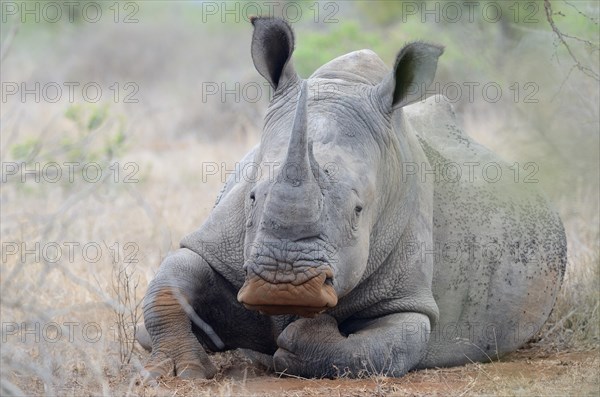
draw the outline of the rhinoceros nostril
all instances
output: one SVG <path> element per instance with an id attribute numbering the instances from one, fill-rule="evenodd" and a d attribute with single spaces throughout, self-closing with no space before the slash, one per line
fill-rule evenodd
<path id="1" fill-rule="evenodd" d="M 331 268 L 326 268 L 328 269 L 324 270 L 325 278 L 324 285 L 326 285 L 332 287 L 333 287 L 333 280 L 334 276 L 333 272 Z"/>

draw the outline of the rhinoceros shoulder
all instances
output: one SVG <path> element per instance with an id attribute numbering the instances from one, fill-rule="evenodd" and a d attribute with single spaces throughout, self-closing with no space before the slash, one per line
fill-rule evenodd
<path id="1" fill-rule="evenodd" d="M 444 95 L 435 95 L 421 101 L 403 108 L 403 113 L 408 127 L 417 137 L 430 159 L 432 150 L 442 155 L 444 163 L 454 162 L 461 164 L 468 162 L 504 162 L 498 155 L 475 141 L 464 132 L 458 121 L 452 105 Z"/>

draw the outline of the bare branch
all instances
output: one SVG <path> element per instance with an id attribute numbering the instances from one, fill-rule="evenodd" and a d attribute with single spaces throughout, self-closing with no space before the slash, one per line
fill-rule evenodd
<path id="1" fill-rule="evenodd" d="M 598 25 L 598 22 L 596 18 L 593 18 L 584 13 L 578 9 L 575 5 L 570 2 L 566 0 L 563 0 L 564 3 L 568 5 L 574 9 L 582 16 L 590 21 L 596 25 Z"/>
<path id="2" fill-rule="evenodd" d="M 122 365 L 129 364 L 131 360 L 135 346 L 137 328 L 137 324 L 141 318 L 141 312 L 140 308 L 142 301 L 137 299 L 137 289 L 139 285 L 140 276 L 135 277 L 135 269 L 130 269 L 130 263 L 123 263 L 116 258 L 113 262 L 112 275 L 112 287 L 116 303 L 113 307 L 117 328 L 120 360 Z"/>
<path id="3" fill-rule="evenodd" d="M 597 81 L 600 81 L 600 77 L 597 72 L 594 71 L 588 67 L 581 64 L 581 63 L 572 51 L 569 45 L 564 38 L 569 38 L 573 39 L 575 37 L 568 35 L 564 34 L 556 25 L 553 18 L 553 13 L 551 4 L 549 0 L 544 0 L 544 6 L 547 20 L 558 39 L 561 43 L 566 49 L 569 55 L 574 63 L 574 67 L 583 73 Z M 581 41 L 586 42 L 585 40 L 578 39 Z M 591 45 L 597 47 L 593 44 L 590 42 Z"/>

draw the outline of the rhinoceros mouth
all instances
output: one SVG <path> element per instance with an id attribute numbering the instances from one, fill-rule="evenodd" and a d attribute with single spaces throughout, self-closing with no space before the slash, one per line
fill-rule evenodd
<path id="1" fill-rule="evenodd" d="M 309 269 L 303 273 L 308 279 L 299 285 L 290 282 L 280 283 L 272 283 L 254 274 L 248 276 L 244 284 L 238 293 L 238 301 L 250 310 L 255 310 L 268 315 L 292 314 L 307 317 L 312 317 L 336 305 L 338 300 L 332 281 L 333 274 L 330 269 L 326 270 Z"/>
<path id="2" fill-rule="evenodd" d="M 244 304 L 244 308 L 245 307 L 250 310 L 257 311 L 262 314 L 269 315 L 297 315 L 303 317 L 312 318 L 328 309 L 328 307 L 309 307 L 303 306 L 281 305 L 250 305 Z"/>

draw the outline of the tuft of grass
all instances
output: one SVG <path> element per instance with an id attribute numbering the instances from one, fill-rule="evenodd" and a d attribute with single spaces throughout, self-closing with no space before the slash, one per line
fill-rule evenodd
<path id="1" fill-rule="evenodd" d="M 113 259 L 112 280 L 112 289 L 114 302 L 113 307 L 115 321 L 115 325 L 117 329 L 117 338 L 119 346 L 119 357 L 122 366 L 130 363 L 132 358 L 135 346 L 137 325 L 140 321 L 142 316 L 141 307 L 142 301 L 138 295 L 138 289 L 140 282 L 140 276 L 135 273 L 134 262 L 124 263 L 117 257 Z"/>
<path id="2" fill-rule="evenodd" d="M 565 277 L 554 307 L 553 312 L 538 336 L 541 344 L 554 351 L 569 350 L 586 350 L 597 349 L 600 345 L 600 234 L 599 229 L 600 222 L 597 198 L 589 187 L 580 189 L 574 193 L 576 199 L 561 203 L 559 208 L 561 213 L 566 214 L 562 219 L 566 230 L 568 247 L 568 259 Z"/>

